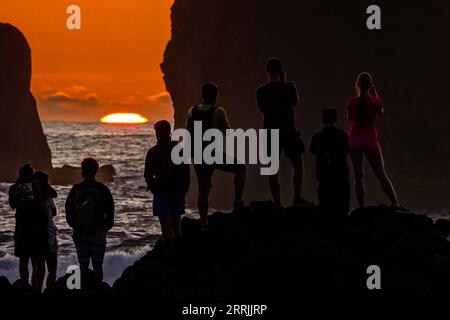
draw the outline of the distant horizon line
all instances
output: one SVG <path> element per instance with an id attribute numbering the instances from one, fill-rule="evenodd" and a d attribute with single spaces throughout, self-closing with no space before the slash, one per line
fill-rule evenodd
<path id="1" fill-rule="evenodd" d="M 160 119 L 156 120 L 150 120 L 146 123 L 138 123 L 134 124 L 124 123 L 122 124 L 118 123 L 114 124 L 108 123 L 103 123 L 99 120 L 41 120 L 41 123 L 58 123 L 56 122 L 65 123 L 69 122 L 74 123 L 95 123 L 107 125 L 144 125 L 154 123 L 160 120 L 166 120 L 170 122 L 174 122 L 174 119 Z"/>

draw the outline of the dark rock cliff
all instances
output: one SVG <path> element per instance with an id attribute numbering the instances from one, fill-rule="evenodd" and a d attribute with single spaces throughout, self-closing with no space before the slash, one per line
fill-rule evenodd
<path id="1" fill-rule="evenodd" d="M 187 218 L 182 219 L 183 239 L 163 244 L 158 242 L 155 248 L 124 271 L 112 288 L 95 280 L 91 273 L 82 277 L 81 290 L 68 290 L 66 285 L 67 275 L 59 279 L 54 287 L 46 290 L 43 295 L 35 292 L 26 284 L 19 280 L 11 285 L 7 279 L 0 277 L 0 300 L 44 299 L 53 301 L 64 300 L 104 300 L 153 301 L 158 303 L 177 300 L 192 303 L 203 301 L 275 301 L 339 299 L 355 302 L 360 299 L 369 302 L 406 300 L 410 299 L 449 300 L 450 275 L 448 271 L 450 263 L 449 220 L 443 220 L 435 223 L 427 216 L 396 212 L 382 206 L 355 210 L 349 217 L 325 216 L 316 208 L 288 208 L 283 212 L 273 212 L 273 203 L 255 202 L 247 208 L 237 213 L 216 213 L 210 217 L 210 231 L 201 233 L 199 220 Z M 381 273 L 381 290 L 369 290 L 366 284 L 369 276 L 366 269 L 372 265 L 379 266 Z M 155 312 L 153 308 L 148 308 L 151 315 Z"/>
<path id="2" fill-rule="evenodd" d="M 379 122 L 382 143 L 388 168 L 402 198 L 405 202 L 426 205 L 449 205 L 443 194 L 431 191 L 449 187 L 449 117 L 447 93 L 450 89 L 450 44 L 443 33 L 450 28 L 450 2 L 443 0 L 432 0 L 417 6 L 406 0 L 394 1 L 376 1 L 382 11 L 382 30 L 371 31 L 366 28 L 366 9 L 373 1 L 352 1 L 324 0 L 310 1 L 286 0 L 176 0 L 172 10 L 172 39 L 168 43 L 162 68 L 167 86 L 174 103 L 176 125 L 182 127 L 187 109 L 199 101 L 199 89 L 202 83 L 214 80 L 220 87 L 220 103 L 226 107 L 233 126 L 245 128 L 261 126 L 261 118 L 254 99 L 255 87 L 266 80 L 264 67 L 266 59 L 271 56 L 280 56 L 285 62 L 289 79 L 297 83 L 301 99 L 297 114 L 298 124 L 307 145 L 313 133 L 320 129 L 321 108 L 332 106 L 340 110 L 341 126 L 346 126 L 344 119 L 344 107 L 347 97 L 353 95 L 356 75 L 363 70 L 371 72 L 385 104 L 386 114 Z M 253 199 L 268 194 L 264 178 L 258 177 L 257 170 L 251 169 L 247 195 Z M 309 197 L 314 193 L 313 160 L 306 155 L 307 177 L 306 184 Z M 222 189 L 213 195 L 215 204 L 229 203 L 231 191 L 227 196 Z M 285 189 L 291 185 L 286 173 L 282 170 Z M 372 200 L 382 200 L 381 193 L 372 193 Z"/>
<path id="3" fill-rule="evenodd" d="M 31 71 L 31 50 L 23 34 L 13 26 L 0 23 L 0 181 L 13 181 L 17 176 L 18 167 L 26 163 L 30 163 L 37 169 L 41 169 L 51 172 L 51 153 L 44 134 L 37 110 L 35 99 L 30 91 Z"/>

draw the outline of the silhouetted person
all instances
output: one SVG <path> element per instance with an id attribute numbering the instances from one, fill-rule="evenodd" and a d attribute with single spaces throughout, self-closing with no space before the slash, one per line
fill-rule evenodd
<path id="1" fill-rule="evenodd" d="M 73 236 L 81 271 L 86 272 L 91 262 L 95 273 L 101 281 L 103 278 L 103 262 L 106 250 L 107 236 L 107 232 L 114 226 L 114 212 L 115 210 L 113 197 L 108 187 L 101 183 L 96 181 L 95 177 L 98 171 L 99 167 L 98 161 L 92 158 L 87 158 L 82 161 L 82 174 L 84 181 L 73 186 L 65 203 L 66 217 L 67 222 L 73 230 Z"/>
<path id="2" fill-rule="evenodd" d="M 19 172 L 19 177 L 14 185 L 9 188 L 9 203 L 12 209 L 16 210 L 15 218 L 16 222 L 15 226 L 14 239 L 15 248 L 14 255 L 19 258 L 19 268 L 20 278 L 24 281 L 29 282 L 29 276 L 28 265 L 30 258 L 32 263 L 32 287 L 39 291 L 41 291 L 45 274 L 45 262 L 44 257 L 48 251 L 48 234 L 47 230 L 48 224 L 48 219 L 45 210 L 43 196 L 38 184 L 33 178 L 34 172 L 33 168 L 29 165 L 24 165 Z"/>
<path id="3" fill-rule="evenodd" d="M 336 127 L 337 121 L 337 113 L 335 109 L 325 109 L 323 112 L 323 128 L 321 132 L 317 133 L 313 136 L 310 148 L 312 154 L 316 156 L 316 175 L 319 182 L 318 193 L 320 207 L 322 212 L 340 216 L 344 216 L 348 214 L 349 210 L 350 195 L 349 172 L 347 162 L 347 157 L 349 150 L 348 134 L 343 130 Z"/>
<path id="4" fill-rule="evenodd" d="M 298 92 L 295 83 L 285 81 L 285 72 L 283 68 L 281 60 L 277 58 L 271 58 L 267 63 L 266 70 L 268 74 L 269 81 L 265 84 L 257 88 L 256 97 L 258 106 L 264 117 L 264 122 L 263 127 L 266 129 L 278 129 L 280 134 L 280 151 L 284 151 L 285 155 L 289 158 L 292 164 L 294 172 L 293 178 L 294 192 L 294 196 L 293 205 L 306 206 L 313 205 L 302 197 L 302 188 L 304 172 L 303 158 L 302 156 L 305 150 L 304 144 L 296 128 L 294 114 L 294 108 L 299 102 Z M 278 207 L 282 207 L 280 189 L 279 176 L 276 174 L 269 177 L 270 187 L 273 199 Z M 270 150 L 270 145 L 267 149 Z"/>
<path id="5" fill-rule="evenodd" d="M 39 186 L 42 193 L 42 201 L 43 199 L 48 221 L 48 251 L 45 256 L 45 260 L 47 267 L 48 272 L 46 284 L 47 288 L 51 287 L 55 283 L 57 274 L 57 256 L 59 247 L 57 239 L 57 229 L 53 219 L 57 214 L 57 210 L 53 199 L 57 197 L 56 191 L 53 189 L 49 183 L 49 175 L 42 171 L 38 171 L 34 173 L 34 178 L 37 182 Z"/>
<path id="6" fill-rule="evenodd" d="M 194 164 L 194 168 L 197 176 L 199 191 L 197 203 L 201 221 L 202 229 L 207 231 L 208 227 L 208 214 L 209 202 L 208 202 L 210 191 L 212 187 L 212 177 L 215 169 L 235 174 L 234 184 L 235 192 L 234 208 L 237 209 L 244 207 L 242 197 L 245 186 L 246 174 L 246 168 L 244 164 L 238 163 L 238 159 L 231 159 L 231 156 L 224 153 L 223 156 L 224 164 Z M 194 122 L 198 121 L 202 123 L 203 132 L 212 128 L 224 131 L 230 128 L 225 109 L 216 105 L 218 94 L 218 87 L 212 83 L 203 85 L 202 92 L 203 103 L 191 108 L 188 113 L 186 123 L 186 127 L 191 133 L 192 138 L 194 137 L 193 132 Z M 226 159 L 234 160 L 228 162 Z M 227 164 L 232 162 L 234 164 Z"/>
<path id="7" fill-rule="evenodd" d="M 353 166 L 355 181 L 355 190 L 359 206 L 364 208 L 365 204 L 365 197 L 364 183 L 363 156 L 365 155 L 381 185 L 383 190 L 390 200 L 392 204 L 392 209 L 405 210 L 399 203 L 395 190 L 385 171 L 384 161 L 378 138 L 378 132 L 376 126 L 376 117 L 383 115 L 384 111 L 381 100 L 378 96 L 376 89 L 372 82 L 372 76 L 365 72 L 358 75 L 356 86 L 357 96 L 349 98 L 346 106 L 348 118 L 352 123 L 349 131 L 350 149 L 350 155 Z"/>
<path id="8" fill-rule="evenodd" d="M 189 165 L 185 164 L 175 165 L 171 158 L 172 149 L 179 142 L 171 141 L 171 126 L 169 122 L 164 120 L 156 122 L 154 126 L 157 140 L 157 144 L 148 151 L 145 163 L 145 178 L 148 188 L 153 194 L 153 214 L 158 217 L 161 225 L 162 235 L 163 242 L 173 239 L 182 237 L 180 222 L 181 217 L 185 212 L 185 196 L 189 188 L 190 182 L 190 176 Z"/>

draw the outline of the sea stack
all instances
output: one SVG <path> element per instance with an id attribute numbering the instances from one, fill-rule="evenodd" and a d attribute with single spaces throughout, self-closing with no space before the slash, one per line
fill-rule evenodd
<path id="1" fill-rule="evenodd" d="M 434 0 L 414 6 L 408 1 L 376 1 L 381 9 L 381 30 L 369 30 L 366 25 L 368 7 L 373 2 L 364 0 L 353 1 L 321 0 L 314 1 L 294 0 L 176 0 L 172 9 L 172 38 L 167 46 L 162 67 L 167 88 L 173 100 L 176 126 L 183 127 L 187 110 L 193 105 L 200 103 L 200 88 L 203 83 L 211 81 L 217 83 L 220 91 L 219 104 L 226 108 L 232 126 L 236 128 L 259 128 L 263 121 L 255 101 L 255 88 L 266 81 L 265 64 L 269 57 L 278 56 L 283 60 L 287 71 L 287 79 L 297 83 L 301 102 L 296 114 L 297 124 L 307 148 L 313 134 L 321 129 L 321 112 L 323 108 L 332 107 L 339 109 L 340 127 L 346 128 L 345 105 L 348 97 L 355 94 L 354 85 L 358 73 L 366 71 L 371 73 L 385 107 L 385 114 L 379 121 L 380 137 L 390 176 L 398 187 L 398 193 L 405 202 L 442 206 L 450 204 L 435 189 L 448 189 L 450 174 L 449 156 L 450 144 L 450 131 L 447 93 L 450 89 L 450 42 L 438 32 L 450 28 L 450 3 L 445 0 Z M 260 177 L 258 168 L 249 166 L 246 199 L 269 197 L 267 177 Z M 215 185 L 230 185 L 229 192 L 223 187 L 211 197 L 212 205 L 232 203 L 232 178 L 217 174 Z M 305 196 L 313 200 L 316 193 L 313 158 L 305 153 L 306 182 Z M 289 164 L 285 162 L 281 169 L 283 194 L 287 203 L 293 199 Z M 381 192 L 371 192 L 369 202 L 378 202 L 386 200 Z M 380 190 L 377 180 L 370 176 L 369 190 Z"/>
<path id="2" fill-rule="evenodd" d="M 0 181 L 9 182 L 16 178 L 19 167 L 27 163 L 32 164 L 34 168 L 51 172 L 52 168 L 51 159 L 51 153 L 40 121 L 35 99 L 30 91 L 31 73 L 31 50 L 23 34 L 12 25 L 0 23 Z"/>

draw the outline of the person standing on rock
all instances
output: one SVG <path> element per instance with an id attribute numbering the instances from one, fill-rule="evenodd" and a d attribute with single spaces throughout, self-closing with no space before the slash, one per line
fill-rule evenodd
<path id="1" fill-rule="evenodd" d="M 107 232 L 114 226 L 114 213 L 115 209 L 113 197 L 108 187 L 101 183 L 97 182 L 95 178 L 99 168 L 97 160 L 91 158 L 87 158 L 82 161 L 82 174 L 84 181 L 73 186 L 69 193 L 65 206 L 67 223 L 73 230 L 73 238 L 76 248 L 80 268 L 83 273 L 87 271 L 91 262 L 95 273 L 100 280 L 103 280 L 103 262 L 105 254 L 107 241 Z"/>
<path id="2" fill-rule="evenodd" d="M 337 127 L 337 113 L 336 109 L 326 109 L 323 111 L 322 122 L 323 126 L 322 130 L 314 135 L 311 142 L 310 150 L 312 154 L 316 156 L 316 177 L 319 182 L 318 193 L 320 209 L 322 213 L 329 214 L 329 218 L 336 218 L 345 216 L 348 214 L 350 206 L 350 193 L 349 172 L 347 162 L 349 147 L 348 135 L 345 131 Z"/>
<path id="3" fill-rule="evenodd" d="M 224 163 L 208 164 L 204 163 L 198 164 L 194 163 L 194 167 L 197 178 L 199 191 L 197 204 L 200 216 L 202 231 L 208 230 L 208 220 L 209 196 L 212 185 L 212 178 L 213 174 L 216 169 L 224 172 L 233 173 L 235 176 L 234 183 L 235 191 L 234 210 L 244 208 L 244 203 L 242 199 L 246 181 L 246 167 L 236 159 L 232 159 L 231 156 L 224 153 L 222 158 Z M 203 103 L 191 108 L 188 113 L 186 122 L 186 126 L 192 137 L 194 137 L 194 126 L 196 122 L 200 122 L 202 126 L 202 136 L 205 131 L 209 129 L 217 129 L 224 132 L 231 127 L 228 121 L 225 109 L 216 105 L 218 94 L 218 87 L 213 83 L 207 83 L 202 88 L 202 93 Z"/>
<path id="4" fill-rule="evenodd" d="M 144 175 L 148 188 L 153 194 L 153 214 L 159 218 L 162 234 L 162 241 L 165 242 L 182 237 L 182 233 L 180 223 L 181 216 L 185 213 L 185 197 L 190 185 L 190 173 L 188 164 L 175 165 L 171 158 L 172 149 L 179 143 L 171 140 L 171 125 L 167 120 L 155 122 L 154 127 L 157 140 L 157 144 L 148 151 L 145 163 L 145 171 Z"/>
<path id="5" fill-rule="evenodd" d="M 303 155 L 305 148 L 299 132 L 297 131 L 294 118 L 294 108 L 299 102 L 299 98 L 296 86 L 293 82 L 289 82 L 285 80 L 285 73 L 282 62 L 279 58 L 270 58 L 267 63 L 266 68 L 268 75 L 269 81 L 265 84 L 257 88 L 256 95 L 257 104 L 264 117 L 263 129 L 278 129 L 280 134 L 280 151 L 284 150 L 285 155 L 289 158 L 292 164 L 294 173 L 293 175 L 294 195 L 293 204 L 296 206 L 309 206 L 313 205 L 302 197 L 302 188 L 304 172 Z M 279 177 L 277 173 L 269 177 L 269 183 L 272 196 L 277 207 L 282 208 Z"/>
<path id="6" fill-rule="evenodd" d="M 42 171 L 35 171 L 34 178 L 38 183 L 42 193 L 44 204 L 48 219 L 48 239 L 49 249 L 45 256 L 45 260 L 48 272 L 46 284 L 47 288 L 51 287 L 56 281 L 57 273 L 57 266 L 58 260 L 57 256 L 59 247 L 57 239 L 57 228 L 55 224 L 53 218 L 57 215 L 57 210 L 53 199 L 57 197 L 57 193 L 49 183 L 49 178 L 48 174 Z"/>
<path id="7" fill-rule="evenodd" d="M 12 209 L 16 210 L 15 218 L 16 220 L 14 236 L 14 245 L 15 243 L 14 255 L 19 258 L 19 271 L 20 277 L 24 282 L 29 283 L 29 273 L 28 268 L 29 260 L 31 259 L 33 269 L 32 274 L 32 287 L 41 292 L 45 275 L 45 262 L 44 257 L 48 251 L 48 220 L 44 205 L 44 198 L 38 184 L 34 179 L 34 169 L 29 165 L 24 165 L 19 172 L 19 177 L 14 185 L 9 188 L 9 203 Z"/>
<path id="8" fill-rule="evenodd" d="M 378 133 L 376 125 L 376 117 L 384 114 L 384 110 L 376 89 L 373 84 L 371 74 L 364 72 L 358 75 L 355 87 L 356 88 L 357 96 L 348 99 L 346 107 L 348 118 L 352 123 L 349 131 L 350 147 L 350 155 L 353 167 L 355 183 L 355 191 L 357 196 L 357 200 L 360 207 L 365 207 L 365 199 L 363 160 L 363 156 L 365 155 L 374 172 L 380 183 L 383 190 L 388 197 L 392 204 L 392 208 L 396 210 L 405 210 L 400 204 L 393 186 L 385 171 L 384 161 L 378 137 Z"/>

